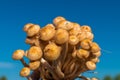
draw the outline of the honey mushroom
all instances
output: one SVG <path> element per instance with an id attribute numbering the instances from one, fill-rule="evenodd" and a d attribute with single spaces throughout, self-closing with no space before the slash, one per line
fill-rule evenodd
<path id="1" fill-rule="evenodd" d="M 84 25 L 82 26 L 81 27 L 81 31 L 86 32 L 92 32 L 91 28 L 89 27 L 91 26 Z"/>
<path id="2" fill-rule="evenodd" d="M 40 66 L 40 61 L 32 61 L 34 62 L 30 62 L 29 65 L 29 66 L 31 70 L 35 70 L 39 68 Z"/>
<path id="3" fill-rule="evenodd" d="M 69 44 L 74 45 L 78 44 L 79 40 L 77 36 L 72 35 L 70 36 L 69 37 L 69 41 L 68 39 Z"/>
<path id="4" fill-rule="evenodd" d="M 53 24 L 48 24 L 40 30 L 40 39 L 46 41 L 47 41 L 53 38 L 55 34 L 55 28 Z"/>
<path id="5" fill-rule="evenodd" d="M 94 34 L 93 34 L 91 29 L 90 26 L 84 25 L 82 26 L 77 23 L 68 21 L 63 17 L 59 16 L 55 18 L 54 17 L 53 24 L 47 24 L 42 28 L 41 29 L 39 25 L 30 23 L 26 24 L 23 29 L 27 34 L 27 36 L 26 43 L 30 45 L 30 49 L 25 52 L 22 50 L 17 50 L 13 53 L 12 58 L 15 60 L 19 60 L 23 63 L 24 67 L 20 72 L 20 75 L 23 77 L 27 77 L 28 79 L 29 80 L 38 80 L 38 78 L 40 79 L 47 80 L 51 79 L 52 80 L 63 80 L 61 79 L 67 80 L 71 80 L 75 79 L 77 75 L 81 74 L 83 72 L 96 69 L 96 63 L 99 62 L 99 58 L 101 54 L 99 45 L 95 42 L 92 42 L 94 37 Z M 25 62 L 23 58 L 25 55 L 30 61 L 28 65 Z M 34 71 L 33 72 L 30 76 L 30 70 Z M 39 73 L 35 74 L 33 73 L 37 71 Z M 84 78 L 81 77 L 81 79 L 86 79 L 88 79 L 84 77 Z M 34 77 L 39 76 L 37 79 Z M 30 77 L 31 79 L 28 78 Z"/>
<path id="6" fill-rule="evenodd" d="M 95 63 L 99 62 L 99 61 L 98 57 L 96 57 L 90 60 L 91 61 Z"/>
<path id="7" fill-rule="evenodd" d="M 63 20 L 61 21 L 60 21 L 56 27 L 58 28 L 56 29 L 60 29 L 71 30 L 73 27 L 73 23 L 69 21 Z"/>
<path id="8" fill-rule="evenodd" d="M 21 49 L 17 50 L 13 53 L 12 58 L 15 60 L 21 60 L 24 56 L 24 52 L 25 54 L 24 50 L 19 50 Z"/>
<path id="9" fill-rule="evenodd" d="M 81 41 L 80 44 L 81 48 L 89 50 L 87 49 L 90 49 L 90 44 L 92 43 L 90 39 L 85 39 Z"/>
<path id="10" fill-rule="evenodd" d="M 63 17 L 60 16 L 56 17 L 53 21 L 53 23 L 56 27 L 60 21 L 67 20 Z"/>
<path id="11" fill-rule="evenodd" d="M 27 24 L 24 26 L 24 30 L 27 34 L 27 36 L 31 37 L 37 34 L 37 32 L 38 34 L 40 30 L 40 26 L 35 24 Z"/>
<path id="12" fill-rule="evenodd" d="M 29 23 L 25 25 L 23 29 L 26 33 L 30 27 L 34 25 L 35 24 Z"/>
<path id="13" fill-rule="evenodd" d="M 61 47 L 58 46 L 54 43 L 53 42 L 49 43 L 45 48 L 44 51 L 44 55 L 45 59 L 49 61 L 53 61 L 57 59 L 58 59 L 58 58 L 60 55 L 61 51 Z"/>
<path id="14" fill-rule="evenodd" d="M 88 70 L 95 70 L 96 68 L 96 64 L 95 63 L 91 61 L 87 61 L 86 64 L 86 68 L 87 66 Z"/>
<path id="15" fill-rule="evenodd" d="M 20 76 L 25 77 L 29 76 L 30 74 L 30 68 L 26 67 L 22 68 L 22 70 L 20 72 Z"/>
<path id="16" fill-rule="evenodd" d="M 91 51 L 92 53 L 96 53 L 96 52 L 100 51 L 100 48 L 98 44 L 94 42 L 92 43 L 91 44 Z"/>
<path id="17" fill-rule="evenodd" d="M 54 39 L 57 44 L 63 44 L 68 41 L 69 35 L 67 31 L 63 29 L 60 29 L 56 30 L 56 33 Z"/>
<path id="18" fill-rule="evenodd" d="M 91 54 L 95 55 L 96 57 L 100 57 L 101 56 L 101 52 L 99 51 Z"/>
<path id="19" fill-rule="evenodd" d="M 28 51 L 27 56 L 31 61 L 37 60 L 41 58 L 43 54 L 41 48 L 36 46 L 32 46 Z"/>
<path id="20" fill-rule="evenodd" d="M 83 49 L 79 49 L 77 52 L 77 54 L 76 54 L 79 59 L 84 59 L 88 58 L 89 54 L 90 54 L 89 51 Z"/>

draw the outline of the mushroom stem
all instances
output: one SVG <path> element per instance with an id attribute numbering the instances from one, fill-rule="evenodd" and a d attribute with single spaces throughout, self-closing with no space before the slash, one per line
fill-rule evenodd
<path id="1" fill-rule="evenodd" d="M 25 67 L 29 67 L 29 66 L 25 61 L 23 58 L 19 60 L 21 61 L 21 62 L 24 66 Z"/>
<path id="2" fill-rule="evenodd" d="M 60 80 L 56 74 L 57 74 L 53 68 L 53 66 L 52 68 L 50 64 L 49 66 L 49 64 L 46 60 L 42 58 L 41 61 L 41 62 L 43 66 L 44 67 L 50 72 L 55 80 Z"/>

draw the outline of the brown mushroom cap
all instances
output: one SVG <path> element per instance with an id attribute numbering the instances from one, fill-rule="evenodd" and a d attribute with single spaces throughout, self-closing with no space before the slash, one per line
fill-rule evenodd
<path id="1" fill-rule="evenodd" d="M 90 44 L 92 43 L 90 39 L 85 39 L 81 41 L 80 46 L 84 49 L 90 49 Z"/>
<path id="2" fill-rule="evenodd" d="M 86 67 L 90 70 L 95 70 L 96 68 L 96 64 L 95 63 L 91 61 L 87 61 L 86 63 Z"/>
<path id="3" fill-rule="evenodd" d="M 81 41 L 83 40 L 86 39 L 86 33 L 84 32 L 82 32 L 77 35 L 77 36 L 80 42 Z"/>
<path id="4" fill-rule="evenodd" d="M 45 47 L 44 51 L 44 55 L 45 59 L 49 60 L 50 61 L 56 60 L 60 55 L 61 49 L 62 48 L 58 47 L 55 43 L 50 43 Z"/>
<path id="5" fill-rule="evenodd" d="M 89 32 L 85 32 L 87 40 L 88 39 L 93 40 L 94 36 L 93 33 Z"/>
<path id="6" fill-rule="evenodd" d="M 62 29 L 69 30 L 73 28 L 73 23 L 65 20 L 61 20 L 63 21 L 60 21 L 56 27 L 58 28 L 56 29 Z"/>
<path id="7" fill-rule="evenodd" d="M 86 32 L 92 32 L 90 26 L 84 25 L 82 26 L 81 27 L 81 31 Z"/>
<path id="8" fill-rule="evenodd" d="M 68 39 L 69 44 L 74 45 L 78 44 L 79 40 L 77 36 L 72 35 L 70 36 L 69 37 L 69 41 Z"/>
<path id="9" fill-rule="evenodd" d="M 26 33 L 30 27 L 34 25 L 35 24 L 29 23 L 25 25 L 23 29 Z"/>
<path id="10" fill-rule="evenodd" d="M 39 68 L 40 64 L 40 61 L 33 61 L 35 62 L 31 62 L 30 61 L 29 66 L 31 70 L 35 70 Z"/>
<path id="11" fill-rule="evenodd" d="M 55 38 L 55 42 L 58 44 L 62 44 L 68 41 L 69 35 L 67 31 L 63 29 L 59 29 L 56 31 Z"/>
<path id="12" fill-rule="evenodd" d="M 98 44 L 94 42 L 91 44 L 91 51 L 92 53 L 96 53 L 96 52 L 100 51 L 100 48 Z"/>
<path id="13" fill-rule="evenodd" d="M 22 50 L 17 50 L 13 53 L 12 57 L 14 60 L 18 60 L 22 59 L 24 55 L 24 51 Z"/>
<path id="14" fill-rule="evenodd" d="M 40 30 L 40 38 L 45 41 L 49 40 L 53 38 L 55 34 L 55 28 L 53 24 L 49 24 L 47 25 Z"/>
<path id="15" fill-rule="evenodd" d="M 27 77 L 30 73 L 30 68 L 26 67 L 24 67 L 20 72 L 20 76 L 25 77 Z"/>
<path id="16" fill-rule="evenodd" d="M 96 57 L 90 60 L 91 61 L 95 63 L 99 62 L 99 61 L 98 57 Z"/>
<path id="17" fill-rule="evenodd" d="M 27 57 L 31 60 L 37 60 L 41 58 L 42 56 L 42 52 L 41 48 L 36 46 L 32 46 L 29 50 L 27 54 Z"/>
<path id="18" fill-rule="evenodd" d="M 72 27 L 73 30 L 81 32 L 81 28 L 79 24 L 77 23 L 73 23 L 73 29 Z"/>
<path id="19" fill-rule="evenodd" d="M 89 51 L 83 49 L 79 49 L 77 52 L 77 57 L 81 59 L 86 58 L 88 58 L 89 54 Z"/>
<path id="20" fill-rule="evenodd" d="M 37 32 L 38 34 L 40 30 L 40 26 L 38 25 L 33 25 L 28 29 L 27 34 L 30 38 L 31 37 L 37 34 Z"/>
<path id="21" fill-rule="evenodd" d="M 54 25 L 57 26 L 60 21 L 65 20 L 65 18 L 60 16 L 56 17 L 53 21 Z"/>
<path id="22" fill-rule="evenodd" d="M 100 57 L 101 55 L 101 51 L 97 51 L 99 52 L 91 53 L 97 57 Z"/>

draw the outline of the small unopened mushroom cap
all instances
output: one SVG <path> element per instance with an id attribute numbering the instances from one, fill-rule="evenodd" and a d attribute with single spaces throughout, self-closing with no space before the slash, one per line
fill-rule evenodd
<path id="1" fill-rule="evenodd" d="M 62 44 L 68 41 L 69 35 L 67 31 L 63 29 L 59 29 L 56 31 L 55 38 L 55 42 L 58 44 Z"/>
<path id="2" fill-rule="evenodd" d="M 84 49 L 90 49 L 90 44 L 92 43 L 90 39 L 85 39 L 81 41 L 80 46 Z"/>
<path id="3" fill-rule="evenodd" d="M 92 32 L 90 26 L 84 25 L 82 26 L 81 27 L 81 31 L 86 32 Z"/>
<path id="4" fill-rule="evenodd" d="M 94 36 L 93 33 L 89 32 L 85 32 L 87 40 L 88 39 L 93 40 Z"/>
<path id="5" fill-rule="evenodd" d="M 35 62 L 31 62 L 30 61 L 29 66 L 31 70 L 35 70 L 39 68 L 40 64 L 40 61 L 33 61 Z"/>
<path id="6" fill-rule="evenodd" d="M 25 77 L 29 76 L 30 74 L 30 68 L 26 67 L 24 67 L 20 72 L 20 76 Z"/>
<path id="7" fill-rule="evenodd" d="M 31 60 L 37 60 L 41 58 L 42 56 L 42 52 L 41 48 L 36 46 L 32 46 L 29 50 L 27 54 L 27 57 Z"/>
<path id="8" fill-rule="evenodd" d="M 23 29 L 26 33 L 30 27 L 34 25 L 35 24 L 29 23 L 25 25 Z"/>
<path id="9" fill-rule="evenodd" d="M 77 36 L 79 40 L 80 41 L 81 41 L 85 39 L 86 39 L 86 35 L 85 32 L 82 32 L 77 35 Z"/>
<path id="10" fill-rule="evenodd" d="M 40 26 L 38 25 L 33 25 L 28 29 L 27 34 L 29 37 L 36 35 L 38 32 L 39 34 L 40 28 Z"/>
<path id="11" fill-rule="evenodd" d="M 47 25 L 40 30 L 40 38 L 45 41 L 49 40 L 53 38 L 55 34 L 55 28 L 53 24 L 49 24 Z"/>
<path id="12" fill-rule="evenodd" d="M 90 60 L 91 61 L 95 63 L 99 62 L 99 59 L 96 57 Z"/>
<path id="13" fill-rule="evenodd" d="M 60 21 L 56 27 L 58 28 L 56 29 L 62 29 L 69 30 L 73 28 L 73 23 L 65 20 L 61 20 L 63 21 Z"/>
<path id="14" fill-rule="evenodd" d="M 100 48 L 98 44 L 94 42 L 91 44 L 91 51 L 92 53 L 96 53 L 96 52 L 100 51 Z"/>
<path id="15" fill-rule="evenodd" d="M 79 49 L 77 52 L 77 57 L 81 59 L 86 58 L 88 58 L 89 54 L 89 51 L 83 49 Z"/>
<path id="16" fill-rule="evenodd" d="M 60 56 L 61 48 L 54 43 L 50 43 L 45 47 L 44 51 L 44 55 L 45 59 L 49 60 L 50 61 L 56 60 L 56 59 Z"/>
<path id="17" fill-rule="evenodd" d="M 69 41 L 68 39 L 69 44 L 74 45 L 78 44 L 79 40 L 77 36 L 72 35 L 70 36 L 69 37 Z"/>
<path id="18" fill-rule="evenodd" d="M 97 51 L 99 52 L 91 53 L 97 57 L 100 57 L 101 55 L 101 51 Z"/>
<path id="19" fill-rule="evenodd" d="M 12 57 L 14 60 L 18 60 L 22 59 L 24 55 L 24 51 L 22 50 L 17 50 L 13 53 Z"/>
<path id="20" fill-rule="evenodd" d="M 54 25 L 57 26 L 60 21 L 65 20 L 65 18 L 60 16 L 56 17 L 53 21 Z"/>
<path id="21" fill-rule="evenodd" d="M 96 68 L 96 64 L 95 63 L 91 61 L 87 61 L 86 63 L 86 67 L 90 70 L 95 70 Z"/>

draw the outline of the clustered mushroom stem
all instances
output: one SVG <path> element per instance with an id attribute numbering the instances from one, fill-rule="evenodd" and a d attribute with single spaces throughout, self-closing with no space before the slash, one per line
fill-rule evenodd
<path id="1" fill-rule="evenodd" d="M 29 67 L 29 65 L 25 62 L 23 58 L 19 60 L 21 61 L 21 62 L 24 66 L 25 67 Z"/>
<path id="2" fill-rule="evenodd" d="M 41 62 L 44 68 L 45 67 L 48 71 L 49 69 L 49 71 L 52 75 L 55 80 L 59 80 L 58 76 L 55 74 L 58 74 L 54 72 L 56 71 L 50 66 L 52 65 L 49 65 L 49 64 L 46 60 L 42 58 L 41 61 Z"/>
<path id="3" fill-rule="evenodd" d="M 96 42 L 93 42 L 94 34 L 93 34 L 91 29 L 90 26 L 84 25 L 82 26 L 77 23 L 68 21 L 64 17 L 58 16 L 60 17 L 56 17 L 53 21 L 53 24 L 48 24 L 41 28 L 39 25 L 35 24 L 29 23 L 25 25 L 23 30 L 27 33 L 26 43 L 30 45 L 30 49 L 26 51 L 20 49 L 15 51 L 13 54 L 12 58 L 15 60 L 20 60 L 24 67 L 21 69 L 20 74 L 22 77 L 26 77 L 29 80 L 72 80 L 78 77 L 82 79 L 86 80 L 88 79 L 83 76 L 77 76 L 80 74 L 89 70 L 95 70 L 96 68 L 96 63 L 99 62 L 99 58 L 101 54 L 100 51 L 101 48 L 99 46 Z M 24 57 L 24 56 L 29 59 L 29 63 L 25 62 Z M 32 70 L 32 74 L 31 72 Z"/>

